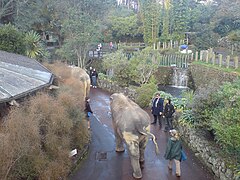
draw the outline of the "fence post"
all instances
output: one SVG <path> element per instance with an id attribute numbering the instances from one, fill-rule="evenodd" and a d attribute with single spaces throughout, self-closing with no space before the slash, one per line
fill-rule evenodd
<path id="1" fill-rule="evenodd" d="M 188 64 L 187 61 L 187 60 L 189 57 L 188 56 L 190 55 L 185 55 L 185 60 L 184 58 L 185 62 L 184 68 L 187 68 L 188 65 L 186 64 Z"/>
<path id="2" fill-rule="evenodd" d="M 228 55 L 226 59 L 226 67 L 229 68 L 230 62 L 230 55 Z"/>
<path id="3" fill-rule="evenodd" d="M 170 40 L 170 46 L 171 50 L 173 46 L 172 43 L 174 41 Z"/>
<path id="4" fill-rule="evenodd" d="M 235 56 L 234 59 L 234 66 L 236 70 L 238 67 L 238 56 Z"/>
<path id="5" fill-rule="evenodd" d="M 212 64 L 215 65 L 215 59 L 216 57 L 214 53 L 212 55 Z"/>
<path id="6" fill-rule="evenodd" d="M 211 59 L 213 54 L 213 48 L 209 48 L 208 53 L 209 51 L 209 59 Z"/>
<path id="7" fill-rule="evenodd" d="M 207 50 L 206 59 L 206 63 L 208 63 L 209 59 L 209 52 Z"/>
<path id="8" fill-rule="evenodd" d="M 177 61 L 177 55 L 174 55 L 174 61 L 176 67 Z"/>
<path id="9" fill-rule="evenodd" d="M 195 61 L 198 61 L 198 51 L 196 51 L 195 56 Z"/>
<path id="10" fill-rule="evenodd" d="M 200 51 L 200 61 L 204 60 L 203 59 L 203 51 Z"/>
<path id="11" fill-rule="evenodd" d="M 222 64 L 222 58 L 223 58 L 221 53 L 220 55 L 219 53 L 219 65 L 221 68 Z"/>

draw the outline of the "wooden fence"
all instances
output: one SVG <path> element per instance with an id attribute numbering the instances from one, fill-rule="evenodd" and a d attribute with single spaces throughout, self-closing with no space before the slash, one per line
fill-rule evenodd
<path id="1" fill-rule="evenodd" d="M 158 60 L 159 64 L 159 66 L 174 66 L 180 68 L 188 68 L 189 63 L 192 61 L 192 55 L 190 54 L 174 54 L 170 55 L 166 55 L 160 56 L 160 59 Z"/>
<path id="2" fill-rule="evenodd" d="M 194 60 L 197 61 L 201 61 L 215 65 L 218 65 L 219 67 L 234 68 L 236 69 L 239 68 L 239 57 L 237 56 L 231 56 L 229 55 L 223 56 L 223 54 L 216 54 L 213 50 L 212 48 L 211 48 L 207 50 L 203 50 L 199 52 L 195 52 L 195 56 Z"/>

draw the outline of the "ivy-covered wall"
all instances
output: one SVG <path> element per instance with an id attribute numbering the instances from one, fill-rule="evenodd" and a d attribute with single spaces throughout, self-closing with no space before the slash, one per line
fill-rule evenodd
<path id="1" fill-rule="evenodd" d="M 200 87 L 206 87 L 210 85 L 210 84 L 214 84 L 218 86 L 224 83 L 225 82 L 232 82 L 238 78 L 239 76 L 237 73 L 225 72 L 219 69 L 218 69 L 211 67 L 204 66 L 204 65 L 195 64 L 188 67 L 191 73 L 191 78 L 193 82 L 196 89 Z"/>

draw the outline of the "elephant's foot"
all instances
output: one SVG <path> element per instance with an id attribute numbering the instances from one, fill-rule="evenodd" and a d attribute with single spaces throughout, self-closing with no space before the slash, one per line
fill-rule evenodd
<path id="1" fill-rule="evenodd" d="M 144 169 L 144 161 L 140 161 L 139 164 L 140 162 L 140 168 L 143 169 Z"/>
<path id="2" fill-rule="evenodd" d="M 142 177 L 142 176 L 141 172 L 137 173 L 133 173 L 133 177 L 136 179 L 141 179 Z"/>
<path id="3" fill-rule="evenodd" d="M 124 147 L 120 148 L 118 148 L 116 147 L 115 151 L 120 153 L 125 151 Z"/>

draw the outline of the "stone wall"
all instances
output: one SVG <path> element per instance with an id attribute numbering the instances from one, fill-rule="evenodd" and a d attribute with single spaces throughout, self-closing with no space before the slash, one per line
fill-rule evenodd
<path id="1" fill-rule="evenodd" d="M 183 137 L 184 140 L 193 151 L 198 158 L 213 172 L 218 179 L 223 180 L 240 180 L 240 175 L 237 175 L 237 173 L 232 171 L 231 169 L 226 166 L 226 164 L 228 164 L 227 160 L 223 159 L 219 153 L 220 149 L 211 144 L 213 143 L 209 141 L 206 138 L 200 134 L 193 128 L 181 125 L 178 124 L 177 126 L 180 133 Z"/>

